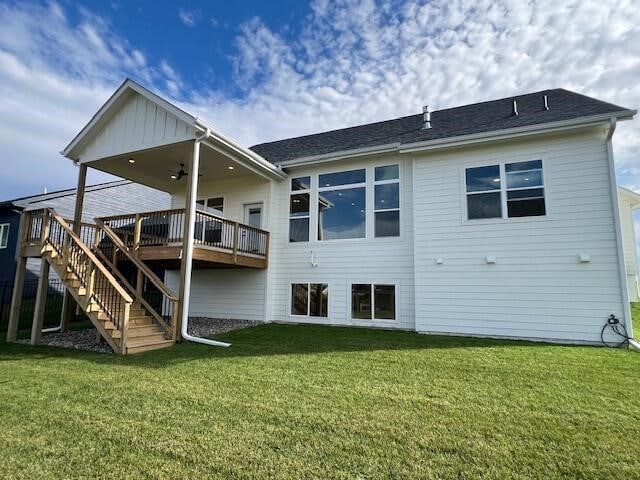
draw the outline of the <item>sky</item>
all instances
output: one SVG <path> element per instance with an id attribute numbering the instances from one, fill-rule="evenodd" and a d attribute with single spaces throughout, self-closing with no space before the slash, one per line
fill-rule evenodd
<path id="1" fill-rule="evenodd" d="M 637 0 L 528 0 L 447 0 L 443 1 L 389 0 L 239 1 L 57 1 L 45 2 L 0 0 L 0 157 L 6 173 L 0 177 L 0 200 L 74 186 L 78 170 L 59 153 L 124 79 L 130 77 L 193 113 L 245 145 L 391 118 L 420 112 L 423 104 L 438 109 L 561 86 L 633 109 L 640 107 L 640 9 Z M 613 140 L 619 184 L 640 191 L 640 120 L 620 124 Z M 89 182 L 105 180 L 105 174 L 92 172 Z"/>

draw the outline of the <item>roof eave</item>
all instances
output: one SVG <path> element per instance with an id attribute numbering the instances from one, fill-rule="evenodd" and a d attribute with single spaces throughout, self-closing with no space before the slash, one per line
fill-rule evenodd
<path id="1" fill-rule="evenodd" d="M 208 132 L 208 136 L 203 141 L 212 141 L 221 145 L 230 151 L 236 159 L 255 172 L 276 180 L 283 180 L 287 178 L 286 173 L 256 153 L 243 146 L 226 135 L 197 118 L 195 120 L 195 127 L 203 132 Z"/>
<path id="2" fill-rule="evenodd" d="M 399 143 L 394 143 L 371 147 L 343 150 L 320 155 L 300 157 L 278 163 L 282 168 L 289 168 L 304 165 L 323 163 L 368 155 L 380 154 L 393 152 L 410 153 L 418 151 L 448 148 L 482 142 L 513 138 L 534 134 L 547 133 L 592 125 L 597 125 L 614 117 L 621 121 L 632 119 L 638 111 L 626 109 L 621 111 L 541 124 L 478 133 L 403 144 Z"/>
<path id="3" fill-rule="evenodd" d="M 622 111 L 577 118 L 566 120 L 493 131 L 467 135 L 403 144 L 400 149 L 400 153 L 410 153 L 418 151 L 454 147 L 477 143 L 522 137 L 535 134 L 548 133 L 571 129 L 598 125 L 613 118 L 620 120 L 629 120 L 637 113 L 636 110 L 626 110 Z"/>

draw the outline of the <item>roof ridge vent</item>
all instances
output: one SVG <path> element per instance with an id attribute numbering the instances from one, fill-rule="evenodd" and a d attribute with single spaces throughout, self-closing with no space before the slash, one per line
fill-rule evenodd
<path id="1" fill-rule="evenodd" d="M 520 114 L 518 113 L 517 100 L 515 99 L 513 99 L 512 108 L 512 116 L 517 116 Z"/>
<path id="2" fill-rule="evenodd" d="M 422 128 L 423 130 L 430 129 L 431 127 L 431 111 L 428 105 L 424 105 L 426 106 L 423 106 L 423 124 Z"/>
<path id="3" fill-rule="evenodd" d="M 548 99 L 548 95 L 546 94 L 544 94 L 543 97 L 543 109 L 546 111 L 550 110 L 549 109 Z"/>

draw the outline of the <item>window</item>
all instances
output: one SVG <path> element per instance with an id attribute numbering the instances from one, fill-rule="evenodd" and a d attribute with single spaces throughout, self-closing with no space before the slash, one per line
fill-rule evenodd
<path id="1" fill-rule="evenodd" d="M 366 169 L 355 170 L 319 175 L 318 204 L 318 240 L 327 240 L 357 238 L 364 238 L 366 234 Z"/>
<path id="2" fill-rule="evenodd" d="M 352 318 L 366 320 L 396 320 L 395 285 L 383 284 L 352 284 Z"/>
<path id="3" fill-rule="evenodd" d="M 501 186 L 500 169 L 499 165 L 494 165 L 485 167 L 467 168 L 466 173 L 467 209 L 468 219 L 496 218 L 502 216 L 501 203 Z"/>
<path id="4" fill-rule="evenodd" d="M 467 215 L 468 220 L 495 218 L 507 218 L 546 215 L 546 210 L 543 183 L 542 164 L 541 160 L 528 161 L 486 166 L 481 167 L 467 168 L 465 173 L 466 187 Z"/>
<path id="5" fill-rule="evenodd" d="M 309 238 L 310 210 L 310 176 L 293 178 L 291 182 L 290 207 L 289 224 L 289 242 L 307 242 Z"/>
<path id="6" fill-rule="evenodd" d="M 7 248 L 8 244 L 9 234 L 10 224 L 0 224 L 0 249 L 2 249 Z"/>
<path id="7" fill-rule="evenodd" d="M 392 237 L 399 236 L 400 232 L 399 177 L 399 165 L 393 165 L 389 166 L 375 167 L 374 186 L 374 197 L 375 237 Z"/>
<path id="8" fill-rule="evenodd" d="M 224 197 L 213 197 L 215 198 L 202 199 L 195 202 L 200 205 L 208 208 L 218 210 L 221 214 L 224 210 Z"/>
<path id="9" fill-rule="evenodd" d="M 545 215 L 546 211 L 543 183 L 542 164 L 542 160 L 536 160 L 507 164 L 505 165 L 507 204 L 507 211 L 508 217 L 513 217 L 536 216 Z"/>
<path id="10" fill-rule="evenodd" d="M 291 315 L 315 317 L 328 317 L 328 284 L 304 283 L 296 283 L 292 284 L 291 305 Z"/>

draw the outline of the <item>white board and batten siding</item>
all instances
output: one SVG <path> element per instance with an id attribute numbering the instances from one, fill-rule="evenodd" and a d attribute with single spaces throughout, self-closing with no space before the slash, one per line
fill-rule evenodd
<path id="1" fill-rule="evenodd" d="M 79 154 L 80 161 L 83 163 L 173 143 L 193 139 L 195 134 L 194 126 L 190 125 L 156 103 L 135 92 L 131 92 L 130 96 L 116 112 L 108 120 L 95 136 L 90 139 Z"/>
<path id="2" fill-rule="evenodd" d="M 631 192 L 627 192 L 621 188 L 618 193 L 620 212 L 621 224 L 627 281 L 627 285 L 630 302 L 638 302 L 640 298 L 638 275 L 636 244 L 636 239 L 633 214 L 634 210 L 640 206 L 638 200 L 632 197 Z"/>
<path id="3" fill-rule="evenodd" d="M 225 268 L 209 270 L 194 269 L 192 275 L 192 284 L 189 311 L 190 317 L 228 318 L 257 321 L 266 321 L 266 280 L 267 274 L 266 270 Z M 262 228 L 270 231 L 270 214 L 273 210 L 270 199 L 270 185 L 268 181 L 257 177 L 243 177 L 234 180 L 207 182 L 199 185 L 198 198 L 224 197 L 224 217 L 236 221 L 243 222 L 244 205 L 263 202 Z M 168 287 L 178 292 L 179 271 L 167 271 L 165 277 Z M 185 194 L 172 195 L 172 208 L 185 208 Z"/>
<path id="4" fill-rule="evenodd" d="M 601 329 L 610 313 L 621 319 L 624 312 L 619 273 L 611 192 L 608 180 L 608 162 L 604 130 L 597 129 L 579 133 L 429 155 L 414 154 L 414 167 L 416 330 L 423 332 L 524 338 L 578 342 L 599 342 Z M 464 173 L 466 167 L 537 159 L 543 160 L 547 216 L 541 217 L 466 221 Z M 579 254 L 590 255 L 590 263 L 580 263 Z M 496 264 L 487 264 L 486 256 L 495 256 Z M 443 263 L 437 265 L 434 258 L 441 258 Z"/>
<path id="5" fill-rule="evenodd" d="M 414 276 L 413 267 L 412 192 L 411 164 L 397 155 L 386 156 L 354 161 L 343 160 L 319 166 L 288 169 L 289 178 L 311 175 L 311 182 L 317 184 L 319 174 L 366 168 L 367 187 L 366 200 L 367 238 L 323 241 L 317 240 L 317 190 L 313 189 L 311 195 L 310 242 L 289 243 L 289 221 L 290 181 L 274 183 L 274 202 L 278 207 L 274 213 L 274 227 L 271 233 L 271 259 L 269 269 L 269 288 L 268 317 L 271 321 L 409 329 L 414 330 Z M 400 164 L 400 238 L 373 238 L 373 180 L 375 166 Z M 379 284 L 394 284 L 396 288 L 396 319 L 392 321 L 370 320 L 353 320 L 351 313 L 351 285 L 356 283 Z M 301 317 L 291 315 L 291 283 L 317 283 L 328 284 L 328 318 Z M 312 252 L 314 262 L 318 266 L 312 266 Z"/>

